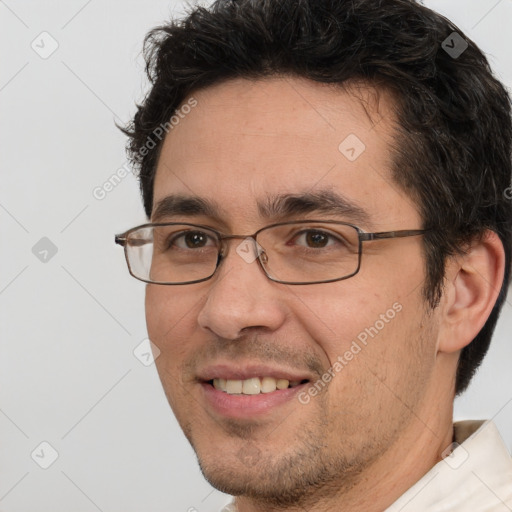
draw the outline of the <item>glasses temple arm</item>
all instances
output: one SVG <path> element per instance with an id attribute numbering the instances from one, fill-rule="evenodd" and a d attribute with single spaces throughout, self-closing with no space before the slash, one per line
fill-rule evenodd
<path id="1" fill-rule="evenodd" d="M 131 246 L 142 246 L 148 243 L 151 243 L 151 240 L 141 239 L 131 238 L 129 244 Z M 127 245 L 128 241 L 127 237 L 123 235 L 116 235 L 115 238 L 115 243 L 124 247 Z"/>
<path id="2" fill-rule="evenodd" d="M 385 239 L 405 237 L 421 235 L 427 232 L 431 231 L 431 229 L 422 229 L 420 230 L 403 230 L 382 232 L 372 233 L 360 233 L 359 235 L 361 241 L 368 241 L 381 239 Z"/>

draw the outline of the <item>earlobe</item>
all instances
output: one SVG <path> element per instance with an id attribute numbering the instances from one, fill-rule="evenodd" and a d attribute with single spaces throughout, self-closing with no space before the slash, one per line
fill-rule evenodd
<path id="1" fill-rule="evenodd" d="M 472 242 L 464 254 L 456 256 L 447 262 L 443 310 L 440 327 L 439 352 L 451 353 L 461 350 L 473 340 L 486 322 L 497 300 L 503 281 L 504 275 L 505 257 L 503 245 L 497 234 L 493 231 L 486 231 L 482 237 Z"/>

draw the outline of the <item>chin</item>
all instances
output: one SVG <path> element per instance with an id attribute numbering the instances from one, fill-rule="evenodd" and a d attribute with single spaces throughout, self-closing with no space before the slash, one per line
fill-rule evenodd
<path id="1" fill-rule="evenodd" d="M 209 446 L 192 445 L 196 453 L 201 471 L 206 480 L 215 488 L 224 493 L 258 502 L 262 506 L 281 508 L 302 506 L 306 511 L 322 496 L 327 496 L 353 486 L 354 480 L 360 472 L 364 463 L 360 460 L 347 460 L 342 456 L 323 453 L 319 445 L 304 444 L 296 439 L 296 446 L 281 444 L 279 448 L 264 449 L 260 443 L 229 438 L 225 443 L 215 443 L 212 437 L 205 439 Z"/>
<path id="2" fill-rule="evenodd" d="M 289 470 L 279 476 L 267 466 L 263 464 L 256 466 L 243 465 L 242 463 L 236 465 L 222 464 L 217 453 L 215 462 L 211 464 L 199 459 L 200 470 L 205 478 L 213 487 L 222 492 L 233 496 L 249 498 L 262 504 L 271 505 L 275 507 L 287 507 L 293 505 L 297 506 L 306 501 L 309 487 L 302 482 L 292 482 L 292 476 Z"/>

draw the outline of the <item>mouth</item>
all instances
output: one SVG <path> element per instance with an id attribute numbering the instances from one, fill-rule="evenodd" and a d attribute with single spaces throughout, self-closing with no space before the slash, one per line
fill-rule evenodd
<path id="1" fill-rule="evenodd" d="M 201 391 L 198 397 L 199 402 L 204 404 L 205 408 L 221 418 L 242 420 L 257 419 L 275 419 L 283 413 L 282 407 L 296 407 L 300 402 L 297 398 L 314 379 L 315 375 L 306 370 L 300 370 L 287 367 L 275 367 L 263 364 L 253 363 L 241 363 L 235 364 L 225 361 L 202 368 L 196 376 L 196 380 L 200 386 Z"/>
<path id="2" fill-rule="evenodd" d="M 242 380 L 219 378 L 215 378 L 205 382 L 217 390 L 230 395 L 254 395 L 272 393 L 278 390 L 282 390 L 297 387 L 310 381 L 306 379 L 290 381 L 284 378 L 276 378 L 268 376 L 262 377 L 254 377 Z"/>

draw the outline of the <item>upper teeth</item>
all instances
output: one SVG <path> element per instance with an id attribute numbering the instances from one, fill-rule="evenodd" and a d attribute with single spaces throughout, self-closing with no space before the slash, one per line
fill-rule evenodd
<path id="1" fill-rule="evenodd" d="M 267 393 L 295 386 L 301 383 L 298 381 L 290 381 L 286 379 L 276 379 L 272 377 L 264 377 L 260 378 L 256 377 L 243 380 L 234 380 L 218 378 L 213 379 L 213 384 L 216 389 L 223 391 L 229 394 L 244 394 L 253 395 L 261 393 Z"/>

